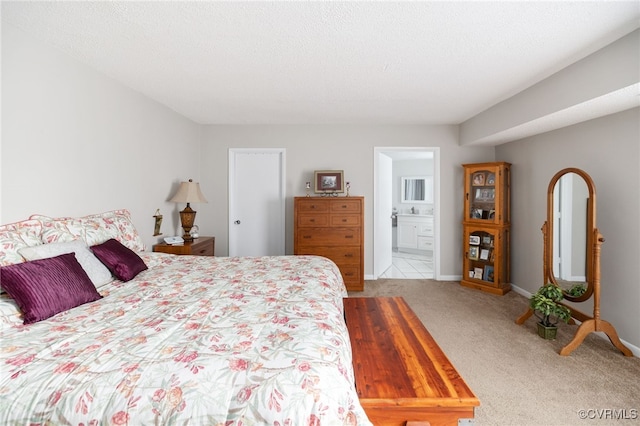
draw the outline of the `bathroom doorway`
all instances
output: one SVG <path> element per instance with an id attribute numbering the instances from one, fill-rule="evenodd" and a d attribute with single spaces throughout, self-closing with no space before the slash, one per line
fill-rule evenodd
<path id="1" fill-rule="evenodd" d="M 421 147 L 374 148 L 374 278 L 400 278 L 433 279 L 439 277 L 439 262 L 438 249 L 440 245 L 439 230 L 439 148 Z"/>

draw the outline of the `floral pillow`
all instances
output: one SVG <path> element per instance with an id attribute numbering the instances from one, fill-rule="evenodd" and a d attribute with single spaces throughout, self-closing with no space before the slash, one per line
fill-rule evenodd
<path id="1" fill-rule="evenodd" d="M 42 242 L 46 243 L 63 242 L 70 242 L 79 238 L 85 241 L 88 246 L 100 244 L 110 239 L 115 239 L 133 251 L 142 251 L 146 248 L 141 238 L 131 221 L 130 213 L 126 209 L 122 209 L 76 218 L 65 217 L 55 218 L 33 214 L 29 219 L 36 219 L 42 222 Z"/>
<path id="2" fill-rule="evenodd" d="M 36 246 L 42 244 L 41 237 L 42 225 L 40 221 L 36 220 L 26 220 L 19 222 L 0 226 L 0 266 L 5 266 L 24 262 L 26 260 L 20 255 L 19 250 L 23 248 Z"/>

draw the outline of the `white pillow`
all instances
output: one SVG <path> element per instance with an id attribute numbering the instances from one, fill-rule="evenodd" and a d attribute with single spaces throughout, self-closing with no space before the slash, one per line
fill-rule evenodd
<path id="1" fill-rule="evenodd" d="M 84 242 L 79 240 L 69 242 L 53 243 L 19 249 L 19 253 L 28 261 L 54 257 L 62 254 L 71 253 L 75 253 L 75 257 L 87 274 L 96 288 L 104 285 L 110 282 L 114 279 L 111 273 L 103 263 L 99 261 Z"/>

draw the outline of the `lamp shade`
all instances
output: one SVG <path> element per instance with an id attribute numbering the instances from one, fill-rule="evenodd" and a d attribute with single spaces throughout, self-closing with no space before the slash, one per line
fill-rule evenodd
<path id="1" fill-rule="evenodd" d="M 181 182 L 180 186 L 178 190 L 174 196 L 170 200 L 171 202 L 182 203 L 207 203 L 207 201 L 200 190 L 199 183 L 195 183 L 190 178 L 188 182 Z"/>

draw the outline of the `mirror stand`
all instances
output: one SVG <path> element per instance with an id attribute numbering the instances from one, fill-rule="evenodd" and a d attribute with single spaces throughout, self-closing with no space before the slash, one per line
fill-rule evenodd
<path id="1" fill-rule="evenodd" d="M 620 340 L 614 326 L 608 322 L 600 319 L 600 259 L 601 245 L 605 240 L 596 227 L 594 230 L 593 263 L 593 317 L 589 317 L 571 307 L 566 305 L 572 312 L 571 324 L 575 324 L 574 316 L 583 320 L 572 340 L 560 350 L 559 354 L 563 356 L 567 356 L 581 344 L 588 334 L 595 332 L 601 332 L 605 333 L 613 345 L 618 349 L 626 356 L 633 357 L 632 351 L 625 346 Z M 547 281 L 547 272 L 549 271 L 548 256 L 550 252 L 550 244 L 548 232 L 547 222 L 545 222 L 542 228 L 544 244 L 544 255 L 543 265 L 545 276 L 545 281 Z M 534 314 L 533 310 L 529 308 L 522 315 L 515 320 L 516 324 L 521 325 Z"/>
<path id="2" fill-rule="evenodd" d="M 599 305 L 600 299 L 600 259 L 601 245 L 605 240 L 596 227 L 594 230 L 594 241 L 593 252 L 594 256 L 593 275 L 593 317 L 582 322 L 571 342 L 565 346 L 560 351 L 560 355 L 567 356 L 582 343 L 588 334 L 599 331 L 605 333 L 613 345 L 618 349 L 626 356 L 633 357 L 632 352 L 621 342 L 613 325 L 606 321 L 600 319 L 600 309 Z M 568 307 L 574 314 L 574 310 L 569 306 Z"/>
<path id="3" fill-rule="evenodd" d="M 565 300 L 571 302 L 583 302 L 593 297 L 593 316 L 586 315 L 573 307 L 563 303 L 571 312 L 570 324 L 575 324 L 575 319 L 581 321 L 574 338 L 558 352 L 564 356 L 568 355 L 579 346 L 591 332 L 604 332 L 613 345 L 626 356 L 633 356 L 632 352 L 621 342 L 613 325 L 600 318 L 600 262 L 601 246 L 604 240 L 596 225 L 596 192 L 594 182 L 586 172 L 576 168 L 567 168 L 557 172 L 550 182 L 547 193 L 547 219 L 542 227 L 544 249 L 543 258 L 543 280 L 545 285 L 551 283 L 561 288 Z M 529 309 L 514 321 L 521 325 L 535 313 Z M 562 288 L 570 283 L 571 289 Z M 583 253 L 582 259 L 575 253 Z"/>

